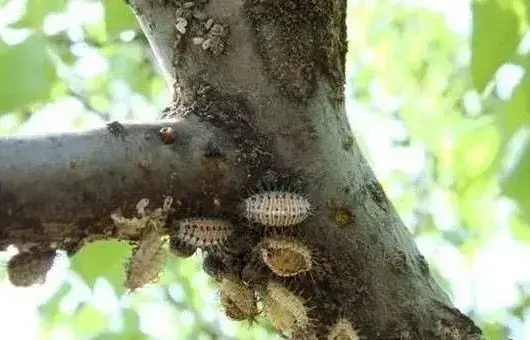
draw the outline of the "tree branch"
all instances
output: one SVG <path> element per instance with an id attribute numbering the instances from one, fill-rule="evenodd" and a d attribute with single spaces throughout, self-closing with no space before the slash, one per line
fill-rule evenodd
<path id="1" fill-rule="evenodd" d="M 215 129 L 200 123 L 191 118 L 184 121 L 164 121 L 148 124 L 136 124 L 120 125 L 112 122 L 108 127 L 84 132 L 34 137 L 5 137 L 0 142 L 0 248 L 12 244 L 23 244 L 35 242 L 44 244 L 59 243 L 65 241 L 76 242 L 89 236 L 116 235 L 109 215 L 118 209 L 126 216 L 135 213 L 135 205 L 141 198 L 149 198 L 154 206 L 159 206 L 165 195 L 174 195 L 177 199 L 182 194 L 195 195 L 210 186 L 222 192 L 230 190 L 230 186 L 238 183 L 237 174 L 241 172 L 234 160 L 229 158 L 234 147 Z M 161 128 L 171 128 L 174 141 L 160 135 Z M 212 177 L 225 179 L 212 183 Z M 66 242 L 65 246 L 69 250 L 73 245 Z M 216 149 L 216 155 L 211 157 L 212 149 Z M 211 163 L 222 164 L 222 167 L 215 167 Z"/>

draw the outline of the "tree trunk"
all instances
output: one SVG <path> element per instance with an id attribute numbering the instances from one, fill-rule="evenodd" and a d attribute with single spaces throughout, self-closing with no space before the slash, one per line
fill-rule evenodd
<path id="1" fill-rule="evenodd" d="M 205 262 L 205 270 L 215 276 L 221 274 L 239 278 L 260 292 L 271 279 L 302 297 L 310 322 L 304 330 L 320 339 L 326 339 L 339 318 L 345 318 L 364 339 L 481 339 L 481 332 L 472 321 L 452 306 L 447 296 L 431 276 L 428 265 L 360 152 L 348 126 L 343 97 L 346 42 L 346 0 L 198 0 L 194 2 L 153 0 L 129 0 L 174 93 L 173 102 L 165 111 L 166 120 L 144 125 L 111 124 L 108 128 L 84 133 L 34 138 L 8 138 L 0 141 L 0 247 L 14 243 L 21 246 L 58 247 L 74 252 L 80 245 L 92 239 L 107 237 L 138 238 L 122 234 L 112 223 L 111 214 L 119 209 L 125 216 L 132 214 L 138 201 L 147 197 L 159 207 L 165 195 L 171 195 L 178 204 L 166 228 L 170 236 L 176 233 L 174 219 L 197 214 L 227 218 L 235 224 L 235 235 L 225 247 L 211 250 Z M 314 269 L 308 274 L 280 279 L 255 260 L 255 246 L 271 231 L 251 225 L 240 216 L 240 201 L 250 194 L 267 190 L 283 190 L 301 193 L 310 200 L 313 213 L 303 224 L 282 232 L 309 245 Z M 328 338 L 355 339 L 352 334 Z"/>

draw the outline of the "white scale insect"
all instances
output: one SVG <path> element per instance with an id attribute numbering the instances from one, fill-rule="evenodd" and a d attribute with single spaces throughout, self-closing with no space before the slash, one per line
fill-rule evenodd
<path id="1" fill-rule="evenodd" d="M 292 226 L 303 222 L 311 212 L 311 206 L 309 202 L 304 196 L 294 193 L 278 191 L 270 191 L 256 194 L 244 200 L 244 214 L 247 219 L 253 222 L 261 224 L 265 226 L 277 227 Z"/>

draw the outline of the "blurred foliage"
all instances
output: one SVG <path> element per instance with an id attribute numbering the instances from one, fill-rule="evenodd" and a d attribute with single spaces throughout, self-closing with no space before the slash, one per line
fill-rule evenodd
<path id="1" fill-rule="evenodd" d="M 530 148 L 528 128 L 530 124 L 530 76 L 525 71 L 530 66 L 528 25 L 530 17 L 530 2 L 523 0 L 477 0 L 454 7 L 451 14 L 469 9 L 473 19 L 468 30 L 451 26 L 451 21 L 428 5 L 416 6 L 405 2 L 363 0 L 351 2 L 348 13 L 349 47 L 347 62 L 347 104 L 351 122 L 362 147 L 439 280 L 460 307 L 483 326 L 486 340 L 529 337 L 530 321 L 530 279 L 525 268 L 516 267 L 517 259 L 530 253 Z M 0 134 L 10 134 L 29 129 L 52 129 L 58 125 L 74 128 L 83 128 L 106 120 L 154 117 L 163 106 L 166 90 L 147 42 L 124 0 L 29 0 L 25 1 L 0 1 L 1 11 L 19 14 L 0 16 L 11 21 L 0 24 L 0 103 Z M 182 261 L 170 256 L 158 283 L 129 294 L 122 292 L 123 264 L 130 253 L 129 247 L 117 241 L 101 241 L 87 246 L 71 259 L 69 274 L 53 295 L 40 305 L 40 339 L 170 339 L 210 339 L 269 339 L 274 337 L 272 329 L 264 322 L 254 326 L 229 321 L 220 311 L 214 282 L 200 270 L 200 255 Z M 482 303 L 497 294 L 502 283 L 503 294 L 493 306 Z M 487 251 L 493 252 L 497 262 L 489 263 Z M 484 260 L 490 277 L 479 271 Z M 463 12 L 457 19 L 464 22 L 467 16 Z"/>
<path id="2" fill-rule="evenodd" d="M 126 242 L 122 242 L 111 240 L 102 240 L 93 242 L 85 246 L 82 251 L 75 254 L 71 260 L 71 268 L 78 273 L 88 286 L 93 287 L 96 281 L 99 276 L 104 276 L 107 281 L 111 284 L 115 292 L 119 294 L 124 292 L 123 283 L 125 279 L 124 270 L 126 265 L 126 261 L 132 254 L 130 247 Z"/>
<path id="3" fill-rule="evenodd" d="M 21 43 L 9 48 L 5 46 L 0 52 L 0 74 L 3 79 L 9 79 L 8 86 L 4 86 L 0 87 L 0 111 L 7 111 L 19 108 L 23 108 L 35 102 L 48 100 L 51 87 L 57 78 L 54 65 L 46 50 L 46 41 L 39 36 L 33 35 Z"/>

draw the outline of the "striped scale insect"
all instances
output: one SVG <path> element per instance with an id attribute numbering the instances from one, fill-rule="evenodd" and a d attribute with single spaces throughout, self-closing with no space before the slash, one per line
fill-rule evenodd
<path id="1" fill-rule="evenodd" d="M 311 212 L 311 206 L 307 198 L 299 194 L 281 191 L 269 191 L 253 195 L 244 200 L 243 207 L 245 217 L 252 222 L 271 227 L 284 227 L 297 225 L 305 220 Z"/>
<path id="2" fill-rule="evenodd" d="M 176 235 L 180 240 L 189 245 L 199 247 L 217 246 L 226 242 L 233 232 L 233 228 L 230 222 L 222 219 L 210 218 L 189 218 L 178 221 L 178 229 Z"/>
<path id="3" fill-rule="evenodd" d="M 192 256 L 196 252 L 197 248 L 197 247 L 194 246 L 184 242 L 178 238 L 176 237 L 171 237 L 170 240 L 170 249 L 173 254 L 178 257 L 185 258 Z"/>

